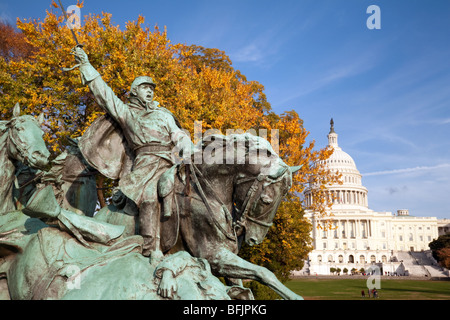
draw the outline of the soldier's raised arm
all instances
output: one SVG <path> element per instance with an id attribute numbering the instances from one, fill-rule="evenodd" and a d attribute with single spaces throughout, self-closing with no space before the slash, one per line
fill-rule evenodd
<path id="1" fill-rule="evenodd" d="M 117 121 L 121 122 L 126 112 L 128 112 L 128 106 L 121 100 L 117 96 L 101 77 L 99 73 L 91 64 L 85 51 L 79 46 L 77 46 L 71 50 L 71 54 L 73 54 L 77 63 L 82 76 L 83 84 L 88 84 L 89 87 L 99 105 Z"/>

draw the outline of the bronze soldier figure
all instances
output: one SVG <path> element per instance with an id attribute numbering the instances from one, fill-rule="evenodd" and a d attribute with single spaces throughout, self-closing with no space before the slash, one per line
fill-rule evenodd
<path id="1" fill-rule="evenodd" d="M 158 200 L 157 185 L 158 180 L 164 172 L 173 166 L 174 162 L 172 152 L 175 147 L 186 155 L 190 154 L 193 149 L 193 145 L 188 135 L 183 131 L 178 122 L 171 112 L 164 108 L 159 106 L 157 101 L 153 101 L 155 85 L 151 77 L 145 76 L 137 77 L 131 85 L 129 102 L 125 103 L 117 97 L 111 88 L 107 85 L 98 72 L 90 63 L 87 55 L 81 47 L 77 46 L 72 51 L 82 76 L 83 83 L 87 83 L 97 102 L 120 127 L 126 140 L 128 147 L 133 150 L 134 156 L 131 172 L 122 177 L 119 182 L 119 190 L 139 207 L 139 216 L 140 234 L 144 239 L 144 247 L 143 254 L 149 256 L 152 252 L 152 258 L 162 257 L 159 245 L 160 205 Z"/>

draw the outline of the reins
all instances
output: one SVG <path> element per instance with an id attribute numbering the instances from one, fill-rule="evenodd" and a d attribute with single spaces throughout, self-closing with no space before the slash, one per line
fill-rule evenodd
<path id="1" fill-rule="evenodd" d="M 233 234 L 228 233 L 215 217 L 214 213 L 211 208 L 197 177 L 196 170 L 200 174 L 202 178 L 205 183 L 211 190 L 215 198 L 220 202 L 222 206 L 222 210 L 225 212 L 225 216 L 227 221 L 231 221 L 231 215 L 226 207 L 220 199 L 214 192 L 208 181 L 203 176 L 197 167 L 193 164 L 186 164 L 186 166 L 193 167 L 194 170 L 190 170 L 191 175 L 194 183 L 198 190 L 200 196 L 208 211 L 209 215 L 218 229 L 229 239 L 233 241 L 237 241 L 236 231 L 233 228 Z"/>
<path id="2" fill-rule="evenodd" d="M 240 217 L 234 222 L 229 211 L 207 179 L 203 175 L 199 169 L 193 164 L 185 164 L 189 171 L 193 182 L 197 188 L 200 196 L 208 212 L 214 223 L 225 236 L 231 240 L 237 241 L 237 231 L 242 228 L 246 220 L 264 227 L 271 227 L 274 223 L 268 223 L 252 217 L 248 215 L 253 204 L 256 205 L 255 201 L 261 194 L 256 192 L 259 188 L 259 185 L 265 181 L 268 177 L 267 175 L 260 174 L 255 178 L 245 178 L 235 183 L 240 184 L 252 181 L 254 181 L 248 191 L 243 203 L 243 209 L 238 209 L 234 204 L 234 208 Z M 220 204 L 225 216 L 227 222 L 232 224 L 231 228 L 233 232 L 233 234 L 225 230 L 216 218 L 212 209 L 210 206 L 203 189 L 198 179 L 197 174 L 201 179 L 214 197 Z M 189 169 L 193 167 L 193 171 Z"/>

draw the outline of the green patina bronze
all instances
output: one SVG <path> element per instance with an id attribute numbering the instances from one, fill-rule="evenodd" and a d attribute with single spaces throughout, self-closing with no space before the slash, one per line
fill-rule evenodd
<path id="1" fill-rule="evenodd" d="M 0 298 L 15 299 L 253 299 L 251 291 L 243 287 L 241 279 L 257 280 L 273 289 L 284 299 L 302 299 L 279 281 L 269 270 L 241 259 L 237 254 L 243 241 L 251 245 L 261 243 L 270 227 L 282 198 L 292 186 L 292 173 L 300 168 L 290 168 L 279 158 L 265 139 L 248 134 L 208 136 L 194 146 L 173 115 L 153 100 L 154 81 L 148 77 L 138 77 L 132 85 L 129 103 L 119 100 L 91 64 L 82 48 L 78 46 L 72 50 L 83 78 L 106 115 L 95 120 L 83 136 L 52 162 L 52 168 L 46 172 L 35 171 L 47 165 L 48 152 L 42 139 L 42 133 L 33 117 L 19 115 L 16 107 L 12 121 L 1 123 L 2 163 L 6 169 L 2 182 L 0 221 Z M 120 181 L 109 204 L 94 215 L 96 199 L 95 177 L 98 173 Z M 224 276 L 228 285 L 223 284 L 216 276 Z M 203 163 L 190 163 L 200 155 Z M 26 186 L 28 192 L 16 192 Z M 267 156 L 252 158 L 259 153 Z"/>

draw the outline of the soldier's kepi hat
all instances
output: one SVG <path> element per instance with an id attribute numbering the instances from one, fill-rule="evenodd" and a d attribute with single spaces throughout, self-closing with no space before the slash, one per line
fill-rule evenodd
<path id="1" fill-rule="evenodd" d="M 154 85 L 152 86 L 156 87 L 156 85 L 151 77 L 147 76 L 140 76 L 136 78 L 131 85 L 130 90 L 131 91 L 133 91 L 133 89 L 138 87 L 139 85 L 144 84 L 144 83 Z"/>

